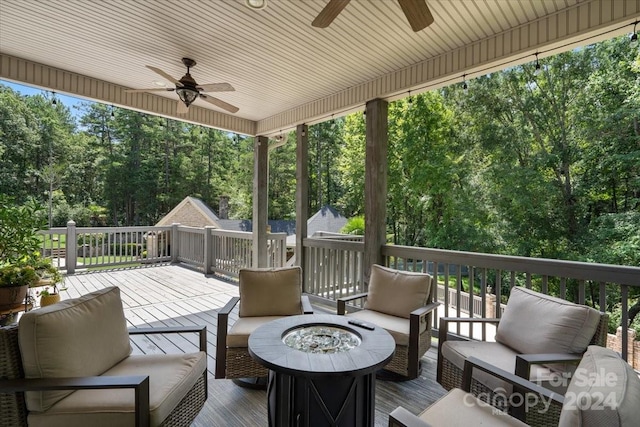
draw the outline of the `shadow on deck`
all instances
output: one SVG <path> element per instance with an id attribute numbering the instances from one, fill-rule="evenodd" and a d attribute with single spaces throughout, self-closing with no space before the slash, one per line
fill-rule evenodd
<path id="1" fill-rule="evenodd" d="M 207 325 L 208 335 L 209 397 L 204 407 L 193 424 L 194 427 L 216 426 L 234 427 L 267 426 L 266 392 L 238 387 L 231 380 L 214 380 L 217 313 L 232 296 L 238 296 L 238 288 L 236 284 L 176 265 L 120 270 L 109 270 L 87 273 L 80 272 L 66 277 L 65 285 L 69 290 L 63 294 L 63 299 L 76 297 L 89 292 L 109 286 L 120 286 L 126 317 L 131 327 Z M 422 360 L 422 374 L 417 380 L 402 382 L 376 381 L 376 426 L 387 426 L 389 412 L 401 405 L 413 413 L 418 413 L 444 394 L 445 390 L 435 381 L 436 369 L 436 351 L 434 345 Z M 131 341 L 134 353 L 178 353 L 197 350 L 197 337 L 188 334 L 169 338 L 160 336 L 137 337 Z M 238 315 L 232 312 L 231 319 Z"/>

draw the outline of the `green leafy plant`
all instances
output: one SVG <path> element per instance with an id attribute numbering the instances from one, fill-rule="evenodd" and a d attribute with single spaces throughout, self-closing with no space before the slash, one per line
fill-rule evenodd
<path id="1" fill-rule="evenodd" d="M 62 276 L 56 267 L 52 264 L 51 259 L 42 257 L 40 252 L 41 240 L 37 234 L 39 230 L 46 228 L 45 218 L 41 214 L 44 209 L 34 201 L 30 201 L 23 205 L 17 205 L 15 200 L 0 193 L 0 287 L 32 286 L 43 280 L 54 286 L 62 282 Z"/>

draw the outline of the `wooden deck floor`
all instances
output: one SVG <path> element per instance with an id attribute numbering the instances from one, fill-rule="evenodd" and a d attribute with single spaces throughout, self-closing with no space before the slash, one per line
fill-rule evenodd
<path id="1" fill-rule="evenodd" d="M 229 380 L 214 380 L 217 313 L 231 297 L 239 295 L 236 283 L 224 281 L 177 265 L 162 266 L 84 273 L 67 276 L 65 283 L 69 290 L 62 293 L 62 299 L 71 298 L 109 286 L 118 286 L 121 291 L 127 319 L 131 327 L 156 326 L 173 326 L 206 325 L 208 330 L 208 351 L 209 395 L 205 406 L 193 424 L 194 427 L 215 426 L 236 427 L 267 426 L 266 392 L 238 387 Z M 445 393 L 444 389 L 435 381 L 436 363 L 436 350 L 432 347 L 423 359 L 423 368 L 421 377 L 413 381 L 399 382 L 376 381 L 376 426 L 387 426 L 389 412 L 400 405 L 417 414 Z M 135 354 L 156 352 L 173 353 L 193 351 L 197 350 L 197 337 L 188 335 L 168 337 L 153 336 L 137 337 L 132 343 Z"/>

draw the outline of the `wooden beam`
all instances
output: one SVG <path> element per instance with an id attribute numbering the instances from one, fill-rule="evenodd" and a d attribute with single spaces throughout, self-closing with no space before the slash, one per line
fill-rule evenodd
<path id="1" fill-rule="evenodd" d="M 386 214 L 387 180 L 388 122 L 388 102 L 381 99 L 375 99 L 366 103 L 366 149 L 365 172 L 365 229 L 363 270 L 365 283 L 368 287 L 371 265 L 375 263 L 381 264 L 383 260 L 380 248 L 386 243 Z"/>
<path id="2" fill-rule="evenodd" d="M 252 264 L 254 268 L 263 268 L 268 267 L 267 246 L 268 195 L 268 138 L 265 136 L 256 136 L 254 144 L 254 168 L 253 191 L 253 218 L 252 222 L 253 236 L 253 260 Z"/>

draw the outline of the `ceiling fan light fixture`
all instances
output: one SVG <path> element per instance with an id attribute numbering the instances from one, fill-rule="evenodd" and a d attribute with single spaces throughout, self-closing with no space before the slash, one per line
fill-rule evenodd
<path id="1" fill-rule="evenodd" d="M 186 87 L 180 87 L 176 89 L 176 92 L 181 100 L 182 100 L 187 107 L 194 102 L 197 98 L 199 94 L 200 93 L 196 90 Z"/>
<path id="2" fill-rule="evenodd" d="M 255 10 L 260 10 L 266 8 L 267 4 L 267 0 L 245 0 L 245 5 L 249 8 Z"/>

